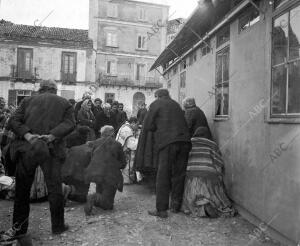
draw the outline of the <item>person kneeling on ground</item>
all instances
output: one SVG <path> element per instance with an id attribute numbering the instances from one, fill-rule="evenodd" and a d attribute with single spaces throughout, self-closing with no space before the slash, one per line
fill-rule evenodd
<path id="1" fill-rule="evenodd" d="M 123 178 L 122 174 L 121 169 L 124 169 L 126 165 L 126 161 L 122 146 L 121 144 L 114 139 L 114 128 L 111 126 L 105 126 L 101 128 L 101 138 L 97 139 L 89 144 L 93 147 L 92 157 L 89 165 L 85 171 L 85 179 L 87 183 L 93 182 L 96 183 L 96 193 L 88 195 L 87 200 L 84 209 L 86 215 L 91 215 L 92 210 L 94 206 L 99 207 L 105 210 L 111 210 L 113 209 L 115 194 L 118 189 L 121 193 L 123 190 Z"/>
<path id="2" fill-rule="evenodd" d="M 182 211 L 187 214 L 191 214 L 195 216 L 217 218 L 215 217 L 224 216 L 228 217 L 236 215 L 236 211 L 226 193 L 225 186 L 223 181 L 224 171 L 224 165 L 220 151 L 217 145 L 210 137 L 210 130 L 206 127 L 198 127 L 192 139 L 192 149 L 189 156 L 184 192 L 182 207 Z"/>

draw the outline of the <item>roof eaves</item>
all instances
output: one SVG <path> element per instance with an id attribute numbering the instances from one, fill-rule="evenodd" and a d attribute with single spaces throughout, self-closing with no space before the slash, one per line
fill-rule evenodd
<path id="1" fill-rule="evenodd" d="M 179 57 L 177 57 L 174 61 L 164 72 L 165 73 L 169 70 L 180 61 L 181 61 L 195 49 L 197 48 L 206 40 L 218 30 L 226 24 L 227 24 L 230 19 L 247 6 L 250 2 L 250 0 L 244 0 L 244 1 L 234 8 L 225 16 L 223 20 L 214 26 L 200 41 L 193 45 L 191 47 L 189 50 Z M 180 30 L 172 41 L 165 49 L 157 59 L 151 67 L 150 70 L 151 71 L 162 65 L 158 63 L 157 62 L 166 50 L 170 49 L 170 46 L 176 42 L 176 38 L 179 36 L 181 31 L 187 26 L 188 22 L 188 21 L 183 24 Z M 188 20 L 190 20 L 196 13 L 199 7 L 199 5 L 194 11 L 192 15 L 190 16 Z"/>

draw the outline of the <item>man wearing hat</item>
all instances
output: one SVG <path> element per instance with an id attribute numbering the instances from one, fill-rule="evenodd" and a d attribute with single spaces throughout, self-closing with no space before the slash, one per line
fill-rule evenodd
<path id="1" fill-rule="evenodd" d="M 29 202 L 30 190 L 34 177 L 36 168 L 39 165 L 43 171 L 48 191 L 48 198 L 50 207 L 52 230 L 52 234 L 60 234 L 68 229 L 64 221 L 64 209 L 61 176 L 61 167 L 65 157 L 64 145 L 63 138 L 71 132 L 75 128 L 74 112 L 73 108 L 69 102 L 65 99 L 56 95 L 57 91 L 57 87 L 55 81 L 44 81 L 40 83 L 39 94 L 24 99 L 14 114 L 9 121 L 9 125 L 14 133 L 16 134 L 17 138 L 13 144 L 15 150 L 14 157 L 17 162 L 16 179 L 16 190 L 13 217 L 13 227 L 2 236 L 5 240 L 14 239 L 27 233 L 30 209 Z"/>

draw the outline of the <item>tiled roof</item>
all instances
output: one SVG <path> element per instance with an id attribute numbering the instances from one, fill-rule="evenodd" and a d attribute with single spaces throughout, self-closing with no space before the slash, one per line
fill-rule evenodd
<path id="1" fill-rule="evenodd" d="M 54 27 L 35 26 L 15 24 L 11 22 L 3 20 L 0 20 L 0 38 L 2 37 L 14 39 L 32 39 L 40 41 L 66 42 L 70 42 L 77 43 L 77 45 L 92 46 L 92 40 L 88 38 L 88 30 L 62 28 Z"/>

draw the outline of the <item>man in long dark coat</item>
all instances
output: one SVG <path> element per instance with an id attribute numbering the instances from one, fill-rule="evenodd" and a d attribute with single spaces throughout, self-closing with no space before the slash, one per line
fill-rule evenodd
<path id="1" fill-rule="evenodd" d="M 170 98 L 168 90 L 164 89 L 160 89 L 155 94 L 156 100 L 151 104 L 143 125 L 145 133 L 149 132 L 153 132 L 154 142 L 158 151 L 157 175 L 156 180 L 156 211 L 149 211 L 149 215 L 158 216 L 164 218 L 168 216 L 167 211 L 169 208 L 169 196 L 171 190 L 171 211 L 175 212 L 179 212 L 181 206 L 184 187 L 184 183 L 189 152 L 191 147 L 189 132 L 184 116 L 184 114 L 178 103 Z"/>
<path id="2" fill-rule="evenodd" d="M 19 107 L 11 118 L 9 122 L 10 127 L 16 135 L 17 139 L 14 144 L 15 156 L 17 161 L 16 180 L 16 188 L 13 217 L 13 228 L 6 233 L 6 238 L 14 238 L 27 233 L 30 208 L 29 204 L 30 190 L 34 177 L 37 166 L 40 165 L 43 171 L 48 191 L 48 198 L 50 206 L 52 229 L 52 234 L 60 234 L 68 229 L 64 221 L 64 212 L 61 177 L 61 168 L 65 155 L 63 138 L 71 132 L 75 126 L 74 111 L 70 103 L 65 99 L 56 95 L 57 89 L 55 81 L 43 81 L 40 85 L 39 94 L 28 98 L 24 99 Z"/>

